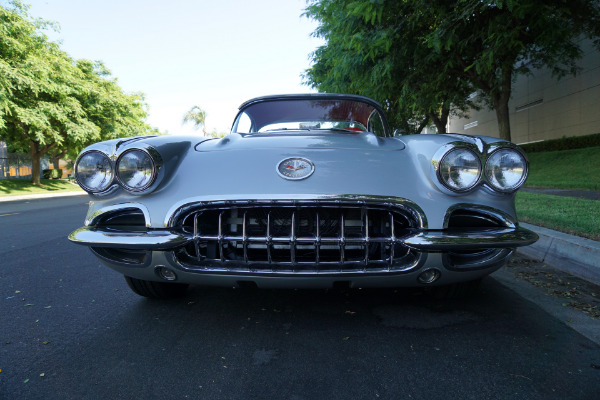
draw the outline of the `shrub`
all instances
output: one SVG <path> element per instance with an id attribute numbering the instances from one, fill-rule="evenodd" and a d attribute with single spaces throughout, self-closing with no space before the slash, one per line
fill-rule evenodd
<path id="1" fill-rule="evenodd" d="M 546 141 L 531 143 L 520 145 L 521 148 L 527 153 L 543 152 L 576 149 L 600 146 L 600 133 L 591 135 L 571 137 L 564 137 L 560 139 L 546 140 Z"/>
<path id="2" fill-rule="evenodd" d="M 51 179 L 58 179 L 62 178 L 63 172 L 63 170 L 61 169 L 52 169 L 50 175 Z"/>

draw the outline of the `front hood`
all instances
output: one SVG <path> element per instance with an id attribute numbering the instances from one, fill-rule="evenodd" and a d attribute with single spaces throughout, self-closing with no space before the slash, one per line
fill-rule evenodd
<path id="1" fill-rule="evenodd" d="M 369 132 L 352 132 L 344 133 L 332 131 L 314 132 L 301 132 L 295 131 L 288 133 L 280 133 L 241 134 L 235 133 L 221 139 L 208 140 L 198 144 L 195 149 L 200 152 L 214 151 L 237 150 L 280 149 L 331 149 L 396 151 L 404 149 L 405 145 L 401 140 L 389 138 L 383 139 Z"/>

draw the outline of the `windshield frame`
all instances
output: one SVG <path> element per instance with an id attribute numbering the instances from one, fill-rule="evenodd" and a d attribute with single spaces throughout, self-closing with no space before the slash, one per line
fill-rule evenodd
<path id="1" fill-rule="evenodd" d="M 244 114 L 246 109 L 258 103 L 288 101 L 322 101 L 326 100 L 337 101 L 352 101 L 366 104 L 374 108 L 372 113 L 377 113 L 380 117 L 383 128 L 383 133 L 382 137 L 392 137 L 388 122 L 382 107 L 375 101 L 365 96 L 333 93 L 307 93 L 303 94 L 293 94 L 277 95 L 263 96 L 251 99 L 241 104 L 238 111 L 231 128 L 231 133 L 236 133 L 236 129 L 241 116 Z M 254 132 L 252 133 L 246 133 L 253 135 L 264 134 L 264 132 Z M 286 130 L 281 130 L 281 132 L 286 132 Z"/>

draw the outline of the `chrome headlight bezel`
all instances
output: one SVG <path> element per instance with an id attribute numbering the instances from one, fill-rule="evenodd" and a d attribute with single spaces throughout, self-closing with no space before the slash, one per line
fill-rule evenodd
<path id="1" fill-rule="evenodd" d="M 465 193 L 470 191 L 481 183 L 483 168 L 481 157 L 476 150 L 466 145 L 452 145 L 448 146 L 444 146 L 435 158 L 436 174 L 438 180 L 444 187 L 454 193 Z M 458 152 L 465 152 L 471 155 L 476 164 L 477 172 L 474 180 L 467 185 L 460 187 L 450 184 L 444 177 L 443 165 L 452 154 Z"/>
<path id="2" fill-rule="evenodd" d="M 114 187 L 115 175 L 115 170 L 112 162 L 109 156 L 105 153 L 101 151 L 97 150 L 90 150 L 80 154 L 76 161 L 74 168 L 74 173 L 76 181 L 80 187 L 90 194 L 100 195 L 109 192 Z M 97 188 L 93 188 L 83 183 L 83 179 L 79 170 L 82 160 L 87 156 L 92 154 L 98 154 L 102 156 L 107 162 L 110 173 L 110 177 L 105 184 Z"/>
<path id="3" fill-rule="evenodd" d="M 501 193 L 512 193 L 519 189 L 523 185 L 527 178 L 528 174 L 528 161 L 526 156 L 519 148 L 514 145 L 499 145 L 492 149 L 485 160 L 484 173 L 486 184 L 494 190 Z M 502 187 L 494 183 L 495 179 L 491 176 L 492 172 L 492 168 L 490 165 L 491 160 L 500 153 L 505 151 L 515 154 L 521 159 L 523 171 L 520 178 L 517 183 L 509 187 Z"/>
<path id="4" fill-rule="evenodd" d="M 162 159 L 157 151 L 150 147 L 143 148 L 135 147 L 134 148 L 130 148 L 122 152 L 118 157 L 115 163 L 115 177 L 121 187 L 125 190 L 133 194 L 138 194 L 146 192 L 156 183 L 162 163 Z M 128 185 L 121 176 L 119 172 L 121 164 L 120 164 L 124 156 L 133 152 L 138 152 L 142 153 L 150 160 L 151 166 L 151 177 L 143 186 L 135 187 Z"/>

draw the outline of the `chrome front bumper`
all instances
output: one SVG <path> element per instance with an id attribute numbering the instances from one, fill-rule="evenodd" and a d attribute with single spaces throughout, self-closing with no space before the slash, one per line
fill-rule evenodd
<path id="1" fill-rule="evenodd" d="M 425 252 L 439 252 L 472 250 L 492 248 L 512 248 L 530 245 L 538 240 L 538 235 L 532 231 L 519 227 L 507 228 L 457 229 L 433 230 L 423 230 L 415 229 L 403 236 L 395 238 L 390 243 L 403 245 L 409 248 Z M 69 240 L 77 244 L 103 248 L 116 248 L 136 250 L 173 250 L 194 242 L 193 234 L 167 230 L 152 230 L 127 232 L 89 227 L 81 227 L 69 235 Z"/>

